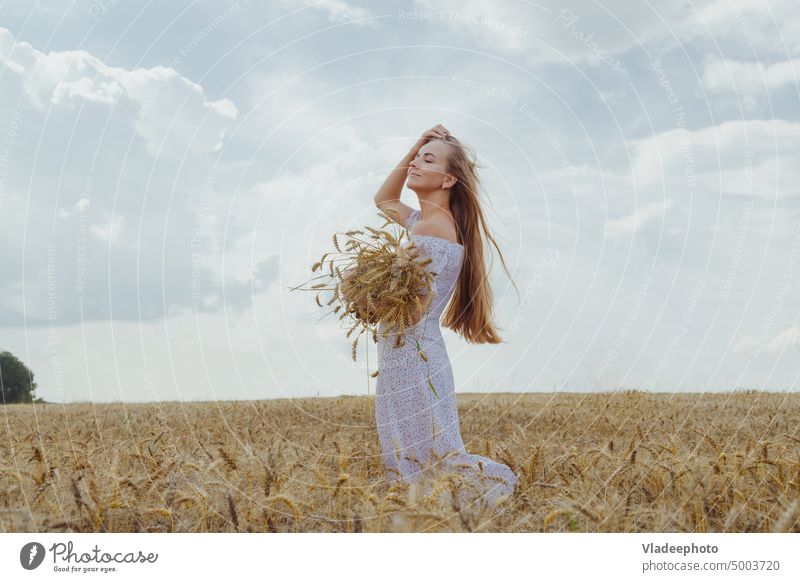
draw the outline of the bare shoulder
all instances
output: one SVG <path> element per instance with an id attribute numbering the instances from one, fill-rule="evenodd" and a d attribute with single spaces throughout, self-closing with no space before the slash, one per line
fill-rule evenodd
<path id="1" fill-rule="evenodd" d="M 386 202 L 376 203 L 376 207 L 383 211 L 390 218 L 407 229 L 407 221 L 411 213 L 414 209 L 399 200 L 391 200 Z"/>
<path id="2" fill-rule="evenodd" d="M 426 236 L 432 236 L 444 239 L 450 242 L 458 244 L 456 227 L 454 223 L 445 216 L 439 216 L 423 220 L 416 221 L 412 230 L 414 234 Z"/>

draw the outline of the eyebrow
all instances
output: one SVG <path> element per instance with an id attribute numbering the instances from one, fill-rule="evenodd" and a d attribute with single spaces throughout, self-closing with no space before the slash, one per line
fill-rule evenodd
<path id="1" fill-rule="evenodd" d="M 430 155 L 436 158 L 436 156 L 430 152 L 424 152 L 422 155 Z M 418 152 L 417 156 L 421 155 L 419 153 Z"/>

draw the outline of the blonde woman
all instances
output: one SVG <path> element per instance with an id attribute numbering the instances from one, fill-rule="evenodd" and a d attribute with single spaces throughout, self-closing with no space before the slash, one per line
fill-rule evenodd
<path id="1" fill-rule="evenodd" d="M 484 259 L 484 237 L 493 243 L 505 265 L 497 244 L 489 233 L 478 196 L 480 184 L 474 155 L 441 124 L 424 133 L 386 179 L 374 197 L 377 206 L 410 231 L 411 239 L 432 261 L 428 267 L 436 274 L 432 291 L 425 304 L 425 311 L 411 314 L 412 331 L 428 361 L 419 356 L 417 343 L 412 340 L 397 348 L 392 337 L 379 334 L 379 371 L 376 386 L 376 421 L 384 464 L 391 479 L 416 482 L 438 470 L 459 472 L 477 486 L 483 500 L 490 506 L 513 493 L 517 477 L 508 466 L 466 451 L 460 432 L 452 368 L 442 337 L 439 319 L 444 312 L 443 324 L 471 343 L 500 343 L 501 339 L 492 321 L 492 295 Z M 420 210 L 415 210 L 400 201 L 403 183 L 417 194 Z M 429 378 L 437 393 L 430 389 Z"/>

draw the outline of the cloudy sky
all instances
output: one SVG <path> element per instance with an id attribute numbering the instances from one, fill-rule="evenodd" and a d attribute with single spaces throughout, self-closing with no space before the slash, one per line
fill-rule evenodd
<path id="1" fill-rule="evenodd" d="M 340 325 L 313 303 L 311 294 L 287 290 L 309 278 L 309 265 L 329 248 L 330 233 L 379 222 L 371 199 L 382 180 L 423 131 L 439 122 L 476 149 L 482 162 L 488 214 L 519 294 L 495 257 L 491 275 L 503 344 L 474 346 L 444 330 L 459 392 L 644 389 L 674 392 L 750 388 L 797 391 L 800 354 L 800 17 L 792 0 L 707 0 L 654 6 L 624 1 L 428 1 L 112 2 L 3 2 L 0 35 L 0 350 L 10 350 L 35 371 L 39 396 L 55 402 L 235 399 L 374 393 L 362 349 L 355 364 Z M 404 189 L 403 200 L 418 208 L 414 192 Z"/>

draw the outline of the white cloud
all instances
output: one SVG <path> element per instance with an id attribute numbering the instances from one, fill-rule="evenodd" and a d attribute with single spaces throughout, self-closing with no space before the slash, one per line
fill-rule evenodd
<path id="1" fill-rule="evenodd" d="M 499 51 L 525 57 L 535 61 L 555 61 L 564 63 L 566 59 L 578 62 L 609 66 L 603 59 L 611 55 L 617 55 L 669 33 L 647 5 L 614 0 L 600 4 L 587 3 L 580 0 L 543 0 L 535 3 L 501 2 L 484 3 L 479 0 L 416 0 L 414 6 L 419 11 L 431 15 L 421 20 L 421 24 L 438 27 L 447 27 L 449 36 L 455 34 L 466 38 L 493 54 Z M 684 10 L 682 3 L 666 3 L 659 6 L 661 16 L 669 22 L 679 18 Z M 441 32 L 434 29 L 435 36 L 441 36 Z"/>
<path id="2" fill-rule="evenodd" d="M 114 243 L 118 242 L 120 233 L 124 222 L 124 216 L 117 214 L 114 216 L 109 218 L 108 222 L 89 225 L 89 230 L 100 239 Z"/>
<path id="3" fill-rule="evenodd" d="M 684 43 L 691 40 L 713 37 L 717 46 L 728 41 L 747 47 L 749 53 L 778 56 L 797 55 L 800 48 L 800 37 L 796 34 L 800 25 L 800 17 L 795 0 L 737 0 L 733 3 L 729 0 L 713 0 L 709 1 L 688 3 L 683 17 L 675 31 L 677 38 Z"/>
<path id="4" fill-rule="evenodd" d="M 796 326 L 791 326 L 779 332 L 765 345 L 763 345 L 763 339 L 753 336 L 744 336 L 732 348 L 734 352 L 741 352 L 761 346 L 760 352 L 777 353 L 788 349 L 794 346 L 800 346 L 800 327 Z"/>
<path id="5" fill-rule="evenodd" d="M 732 350 L 737 353 L 745 351 L 757 345 L 758 341 L 756 337 L 752 336 L 744 336 L 733 346 Z"/>
<path id="6" fill-rule="evenodd" d="M 281 0 L 282 4 L 290 9 L 294 9 L 300 7 L 306 7 L 323 12 L 328 15 L 329 19 L 333 22 L 358 21 L 358 20 L 367 18 L 372 15 L 368 10 L 354 5 L 343 0 Z M 374 26 L 374 21 L 370 20 L 363 20 L 355 24 L 363 26 Z"/>
<path id="7" fill-rule="evenodd" d="M 201 87 L 168 67 L 141 68 L 130 71 L 108 66 L 84 50 L 40 52 L 26 42 L 16 42 L 8 29 L 0 28 L 0 63 L 4 63 L 18 80 L 20 90 L 30 93 L 32 105 L 40 111 L 56 106 L 73 108 L 89 101 L 114 107 L 124 98 L 139 110 L 138 118 L 132 123 L 152 154 L 181 156 L 186 151 L 200 153 L 218 150 L 226 131 L 239 114 L 235 104 L 228 99 L 208 102 Z"/>
<path id="8" fill-rule="evenodd" d="M 765 347 L 764 350 L 771 353 L 775 353 L 793 346 L 800 346 L 800 327 L 794 326 L 786 329 L 777 334 Z"/>
<path id="9" fill-rule="evenodd" d="M 735 92 L 743 97 L 763 93 L 768 90 L 774 90 L 786 85 L 800 82 L 800 59 L 778 62 L 768 65 L 762 62 L 744 62 L 720 59 L 715 55 L 710 55 L 705 58 L 702 82 L 706 90 L 717 92 Z"/>
<path id="10" fill-rule="evenodd" d="M 663 184 L 668 192 L 674 189 L 687 190 L 693 180 L 696 184 L 695 188 L 712 194 L 727 193 L 750 194 L 762 198 L 782 198 L 800 195 L 800 123 L 783 120 L 746 120 L 724 122 L 716 126 L 694 130 L 672 129 L 647 138 L 633 140 L 630 145 L 633 152 L 633 169 L 637 184 L 644 185 Z"/>
<path id="11" fill-rule="evenodd" d="M 607 223 L 605 230 L 605 236 L 615 238 L 630 233 L 634 233 L 640 230 L 648 223 L 658 218 L 662 218 L 665 214 L 674 204 L 674 200 L 670 198 L 660 201 L 647 204 L 638 208 L 632 213 L 617 219 L 611 220 Z"/>
<path id="12" fill-rule="evenodd" d="M 613 0 L 601 3 L 591 3 L 580 0 L 542 0 L 532 3 L 509 1 L 486 3 L 479 0 L 414 0 L 414 9 L 429 15 L 417 25 L 430 27 L 430 36 L 443 37 L 441 27 L 446 27 L 446 38 L 459 38 L 463 42 L 472 43 L 492 54 L 500 53 L 539 62 L 577 63 L 612 69 L 613 60 L 632 50 L 646 50 L 652 55 L 663 55 L 672 50 L 685 50 L 686 46 L 713 39 L 712 49 L 730 43 L 752 45 L 754 52 L 776 58 L 797 55 L 800 50 L 800 15 L 793 0 L 736 0 L 684 0 L 654 5 Z"/>
<path id="13" fill-rule="evenodd" d="M 202 258 L 213 253 L 222 238 L 237 233 L 217 227 L 218 208 L 199 216 L 196 201 L 204 195 L 211 201 L 227 198 L 231 184 L 218 176 L 206 193 L 204 180 L 212 171 L 208 154 L 217 148 L 239 111 L 231 99 L 207 100 L 204 88 L 167 67 L 128 69 L 108 66 L 86 51 L 39 51 L 28 42 L 16 42 L 8 30 L 0 28 L 0 69 L 5 63 L 0 100 L 0 127 L 8 128 L 0 173 L 1 267 L 5 281 L 0 287 L 0 322 L 8 326 L 47 324 L 48 268 L 58 282 L 57 323 L 67 326 L 83 320 L 156 319 L 192 306 L 196 297 L 211 297 L 213 309 L 221 309 L 223 292 L 239 309 L 251 302 L 251 277 L 255 293 L 268 289 L 276 274 L 268 261 L 269 250 L 257 256 L 243 280 L 227 280 L 219 272 L 204 266 Z M 50 264 L 42 260 L 53 251 L 58 259 Z"/>
<path id="14" fill-rule="evenodd" d="M 268 73 L 254 73 L 246 81 L 248 97 L 252 100 L 247 104 L 250 114 L 246 122 L 237 132 L 237 139 L 247 141 L 255 155 L 260 151 L 268 153 L 282 151 L 281 163 L 292 155 L 306 159 L 329 158 L 362 141 L 354 125 L 342 119 L 338 111 L 330 109 L 334 98 L 323 99 L 323 95 L 335 89 L 311 75 L 299 75 L 296 71 L 273 70 Z M 317 103 L 311 103 L 321 98 Z"/>

